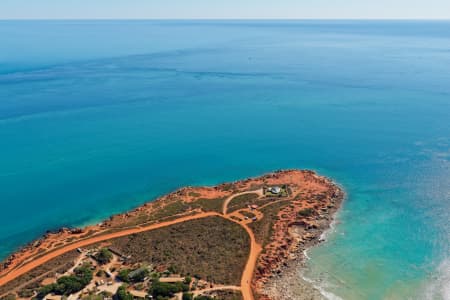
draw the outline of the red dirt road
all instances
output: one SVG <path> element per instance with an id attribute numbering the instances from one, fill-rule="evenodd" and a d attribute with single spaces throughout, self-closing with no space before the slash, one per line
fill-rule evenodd
<path id="1" fill-rule="evenodd" d="M 213 212 L 207 212 L 205 213 L 200 213 L 195 215 L 183 217 L 174 220 L 151 225 L 139 228 L 129 229 L 123 231 L 111 233 L 96 237 L 89 238 L 63 247 L 36 259 L 18 268 L 11 271 L 4 276 L 0 278 L 0 286 L 5 284 L 10 281 L 49 261 L 50 260 L 75 249 L 111 239 L 156 229 L 180 223 L 212 216 L 221 216 L 220 214 Z"/>

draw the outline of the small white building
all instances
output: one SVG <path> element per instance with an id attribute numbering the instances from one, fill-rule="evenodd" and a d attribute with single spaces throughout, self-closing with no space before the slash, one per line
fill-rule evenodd
<path id="1" fill-rule="evenodd" d="M 274 194 L 278 194 L 281 193 L 281 188 L 278 186 L 274 186 L 276 187 L 270 187 L 269 186 L 268 191 Z"/>

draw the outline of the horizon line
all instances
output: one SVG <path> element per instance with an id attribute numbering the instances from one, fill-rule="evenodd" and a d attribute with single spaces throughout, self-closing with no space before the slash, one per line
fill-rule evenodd
<path id="1" fill-rule="evenodd" d="M 450 18 L 119 18 L 105 18 L 101 17 L 99 18 L 0 18 L 0 21 L 114 21 L 112 20 L 121 21 L 450 21 Z"/>

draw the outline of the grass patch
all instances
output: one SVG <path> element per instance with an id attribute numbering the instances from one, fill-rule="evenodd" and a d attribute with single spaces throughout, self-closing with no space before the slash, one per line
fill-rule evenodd
<path id="1" fill-rule="evenodd" d="M 259 198 L 259 195 L 255 193 L 250 193 L 248 194 L 238 195 L 231 200 L 228 206 L 228 212 L 232 212 L 243 208 L 246 208 L 248 205 L 255 204 L 257 199 Z"/>
<path id="2" fill-rule="evenodd" d="M 191 197 L 197 198 L 201 196 L 201 194 L 196 192 L 191 191 L 188 195 Z"/>
<path id="3" fill-rule="evenodd" d="M 208 212 L 212 211 L 220 213 L 222 212 L 222 208 L 225 197 L 218 197 L 220 198 L 211 199 L 201 198 L 191 203 L 192 207 L 195 208 L 200 208 L 204 211 Z"/>
<path id="4" fill-rule="evenodd" d="M 148 222 L 149 221 L 154 221 L 173 216 L 179 214 L 183 213 L 189 210 L 189 205 L 185 203 L 181 200 L 176 200 L 178 201 L 168 204 L 154 212 L 154 213 L 150 214 Z"/>
<path id="5" fill-rule="evenodd" d="M 167 219 L 167 218 L 172 217 L 176 215 L 183 214 L 191 209 L 190 205 L 184 202 L 180 199 L 176 199 L 176 200 L 163 206 L 155 203 L 155 210 L 151 213 L 142 212 L 139 215 L 129 219 L 127 222 L 113 228 L 123 228 L 135 226 Z"/>
<path id="6" fill-rule="evenodd" d="M 265 215 L 262 219 L 247 225 L 251 228 L 255 235 L 256 241 L 264 246 L 269 242 L 273 232 L 273 226 L 277 219 L 277 215 L 279 211 L 290 204 L 289 201 L 281 201 L 265 207 L 260 210 Z"/>
<path id="7" fill-rule="evenodd" d="M 206 212 L 215 211 L 220 213 L 222 209 L 223 202 L 226 198 L 219 198 L 211 199 L 201 198 L 197 200 L 190 203 L 186 203 L 180 199 L 176 199 L 169 203 L 163 206 L 161 203 L 154 202 L 154 209 L 156 210 L 151 213 L 143 212 L 138 215 L 131 218 L 125 223 L 118 225 L 113 228 L 125 228 L 151 223 L 158 221 L 167 221 L 176 218 L 177 215 L 183 214 L 183 215 L 194 209 L 198 209 L 199 208 Z"/>
<path id="8" fill-rule="evenodd" d="M 250 243 L 248 235 L 244 229 L 237 224 L 219 217 L 210 217 L 202 219 L 189 221 L 163 228 L 111 240 L 112 246 L 125 255 L 131 255 L 130 263 L 148 263 L 158 266 L 175 267 L 181 274 L 194 276 L 206 279 L 216 283 L 238 285 L 248 256 Z"/>
<path id="9" fill-rule="evenodd" d="M 213 299 L 228 300 L 242 300 L 243 298 L 242 294 L 240 291 L 228 290 L 216 290 L 218 291 L 213 291 L 202 294 L 203 295 L 212 297 Z"/>
<path id="10" fill-rule="evenodd" d="M 49 261 L 42 265 L 35 268 L 27 273 L 22 275 L 0 287 L 0 295 L 6 294 L 19 287 L 19 286 L 26 285 L 20 289 L 19 294 L 25 295 L 32 294 L 34 291 L 39 289 L 40 285 L 39 283 L 45 278 L 46 272 L 52 275 L 55 273 L 64 273 L 74 265 L 74 261 L 79 254 L 75 251 L 71 251 Z"/>

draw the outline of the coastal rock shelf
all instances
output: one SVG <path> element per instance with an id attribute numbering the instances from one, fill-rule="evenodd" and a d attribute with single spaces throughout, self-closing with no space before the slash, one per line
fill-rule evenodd
<path id="1" fill-rule="evenodd" d="M 108 298 L 116 294 L 131 295 L 135 298 L 156 297 L 194 297 L 201 296 L 219 299 L 283 299 L 296 294 L 283 284 L 295 274 L 289 266 L 302 264 L 304 250 L 320 242 L 320 236 L 329 226 L 344 197 L 343 191 L 329 179 L 311 171 L 283 170 L 262 176 L 219 185 L 212 187 L 186 187 L 147 203 L 131 211 L 113 216 L 98 225 L 72 229 L 64 228 L 56 232 L 50 232 L 7 258 L 0 266 L 0 298 L 43 298 L 50 295 L 57 298 L 64 295 L 84 299 L 91 297 Z M 308 299 L 317 292 L 310 286 L 303 286 L 310 290 Z"/>

